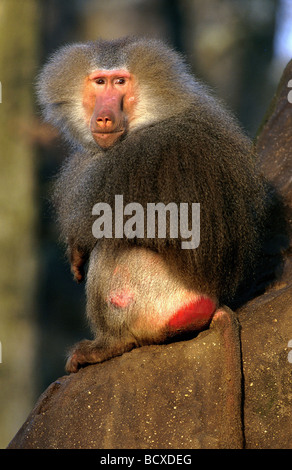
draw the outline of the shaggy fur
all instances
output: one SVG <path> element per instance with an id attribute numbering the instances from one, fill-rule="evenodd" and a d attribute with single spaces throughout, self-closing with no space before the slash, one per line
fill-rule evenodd
<path id="1" fill-rule="evenodd" d="M 160 42 L 127 38 L 119 41 L 103 41 L 67 46 L 53 56 L 39 77 L 38 90 L 45 117 L 59 128 L 70 142 L 72 150 L 57 179 L 54 190 L 54 199 L 63 238 L 71 252 L 77 249 L 85 259 L 91 255 L 88 280 L 88 314 L 95 328 L 106 332 L 107 306 L 99 291 L 104 290 L 102 285 L 97 289 L 98 273 L 109 272 L 113 252 L 117 257 L 130 247 L 143 247 L 160 254 L 174 277 L 188 289 L 193 288 L 223 302 L 232 302 L 239 288 L 252 274 L 258 255 L 265 205 L 265 192 L 263 182 L 256 169 L 255 159 L 251 151 L 251 144 L 234 119 L 189 72 L 181 57 Z M 181 250 L 181 238 L 149 239 L 114 239 L 97 241 L 92 234 L 92 225 L 96 217 L 92 216 L 92 207 L 98 202 L 107 202 L 113 207 L 115 195 L 123 195 L 125 204 L 138 201 L 145 209 L 148 202 L 201 203 L 201 231 L 199 248 L 191 250 Z M 129 133 L 113 147 L 106 150 L 98 148 L 84 122 L 81 100 L 81 86 L 86 75 L 97 69 L 125 68 L 133 74 L 138 85 L 138 103 L 135 118 L 131 123 Z M 123 337 L 122 324 L 129 330 L 128 319 L 115 320 L 115 328 Z M 129 254 L 130 271 L 132 258 Z"/>

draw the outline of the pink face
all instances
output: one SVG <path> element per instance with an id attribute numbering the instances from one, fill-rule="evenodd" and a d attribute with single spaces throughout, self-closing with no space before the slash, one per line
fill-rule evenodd
<path id="1" fill-rule="evenodd" d="M 86 77 L 83 92 L 83 107 L 85 111 L 86 121 L 89 127 L 93 137 L 97 144 L 104 149 L 113 146 L 120 137 L 127 132 L 128 126 L 133 116 L 136 99 L 134 94 L 135 89 L 133 76 L 126 70 L 96 70 Z"/>

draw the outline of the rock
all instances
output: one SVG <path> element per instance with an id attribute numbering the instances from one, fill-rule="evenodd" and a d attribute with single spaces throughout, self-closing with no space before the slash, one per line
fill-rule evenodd
<path id="1" fill-rule="evenodd" d="M 262 295 L 254 299 L 237 312 L 241 328 L 241 343 L 243 364 L 244 386 L 244 405 L 243 422 L 246 448 L 292 448 L 292 364 L 288 360 L 288 343 L 292 338 L 292 271 L 291 238 L 282 245 L 287 247 L 283 257 L 285 261 L 280 279 Z M 292 77 L 292 59 L 284 71 L 274 98 L 268 111 L 256 140 L 256 148 L 259 156 L 262 172 L 278 191 L 283 199 L 289 228 L 291 236 L 292 193 L 292 105 L 288 100 L 288 82 Z M 285 233 L 276 233 L 282 228 L 278 226 L 277 213 L 272 222 L 276 228 L 274 234 L 274 247 L 277 243 L 277 237 L 283 239 Z"/>
<path id="2" fill-rule="evenodd" d="M 44 393 L 29 417 L 10 444 L 8 448 L 61 448 L 138 449 L 171 448 L 175 449 L 202 448 L 242 448 L 241 409 L 241 373 L 238 326 L 233 313 L 227 310 L 216 313 L 209 330 L 200 333 L 196 339 L 164 345 L 142 347 L 103 363 L 89 366 L 54 382 Z"/>
<path id="3" fill-rule="evenodd" d="M 241 327 L 241 340 L 244 382 L 244 407 L 243 420 L 246 448 L 274 449 L 279 448 L 292 448 L 292 364 L 288 360 L 288 343 L 292 338 L 292 277 L 291 272 L 289 279 L 260 297 L 252 301 L 238 312 L 238 317 Z"/>
<path id="4" fill-rule="evenodd" d="M 292 210 L 292 128 L 292 105 L 288 100 L 288 95 L 289 91 L 288 84 L 292 77 L 292 59 L 285 69 L 282 76 L 276 93 L 261 126 L 256 139 L 256 147 L 259 157 L 261 169 L 263 173 L 275 186 L 282 196 L 284 196 L 287 207 Z"/>

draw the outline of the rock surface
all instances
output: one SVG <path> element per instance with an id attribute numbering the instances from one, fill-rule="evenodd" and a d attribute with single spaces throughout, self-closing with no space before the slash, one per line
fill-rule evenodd
<path id="1" fill-rule="evenodd" d="M 246 448 L 292 448 L 292 364 L 288 360 L 288 354 L 290 350 L 288 343 L 292 338 L 292 267 L 291 238 L 290 245 L 286 251 L 283 272 L 278 282 L 264 294 L 254 299 L 237 312 L 241 328 L 241 341 L 244 381 L 244 407 L 243 420 Z M 263 173 L 282 195 L 290 231 L 292 218 L 292 105 L 288 100 L 288 82 L 292 77 L 292 59 L 287 66 L 280 81 L 278 88 L 256 140 L 256 146 L 260 161 L 260 165 Z M 278 239 L 284 234 L 278 233 Z M 272 224 L 277 225 L 276 218 Z"/>
<path id="2" fill-rule="evenodd" d="M 231 311 L 219 311 L 209 330 L 201 333 L 196 339 L 165 345 L 142 347 L 100 364 L 88 366 L 77 373 L 63 377 L 55 382 L 44 392 L 35 408 L 22 428 L 10 444 L 10 448 L 102 448 L 106 449 L 197 448 L 242 448 L 241 409 L 241 378 L 239 341 L 237 324 Z"/>
<path id="3" fill-rule="evenodd" d="M 58 379 L 45 391 L 22 427 L 7 448 L 56 448 L 143 449 L 252 448 L 292 448 L 292 364 L 288 359 L 288 343 L 292 338 L 292 262 L 291 248 L 286 251 L 284 268 L 280 280 L 264 293 L 249 302 L 237 312 L 238 322 L 233 312 L 226 308 L 218 311 L 208 330 L 201 333 L 194 339 L 165 345 L 142 347 L 106 362 L 86 367 L 75 374 Z M 292 200 L 292 104 L 288 102 L 288 80 L 292 78 L 292 60 L 284 72 L 278 91 L 256 142 L 262 169 L 267 178 L 273 182 L 284 198 L 287 214 L 291 218 Z M 277 233 L 278 238 L 284 237 L 282 233 Z"/>

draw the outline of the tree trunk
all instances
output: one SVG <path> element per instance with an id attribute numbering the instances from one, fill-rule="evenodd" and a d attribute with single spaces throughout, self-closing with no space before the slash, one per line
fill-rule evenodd
<path id="1" fill-rule="evenodd" d="M 38 19 L 37 2 L 33 0 L 22 2 L 15 0 L 2 0 L 0 11 L 0 79 L 2 87 L 2 99 L 0 105 L 0 245 L 0 338 L 2 349 L 2 361 L 0 365 L 0 447 L 6 446 L 27 414 L 34 399 L 34 377 L 33 370 L 36 347 L 36 334 L 34 322 L 37 265 L 36 246 L 36 206 L 34 172 L 35 158 L 32 140 L 30 136 L 34 112 L 33 83 L 36 72 L 38 35 Z"/>

